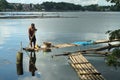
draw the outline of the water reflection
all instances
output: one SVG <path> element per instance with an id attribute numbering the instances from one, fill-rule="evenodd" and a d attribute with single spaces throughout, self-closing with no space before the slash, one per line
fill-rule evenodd
<path id="1" fill-rule="evenodd" d="M 31 51 L 29 55 L 28 53 L 29 59 L 29 71 L 33 77 L 34 75 L 35 77 L 35 71 L 37 71 L 37 68 L 35 64 L 36 62 L 36 55 L 35 51 L 32 51 L 32 53 Z M 23 67 L 23 53 L 22 52 L 18 52 L 16 58 L 16 63 L 17 71 L 17 75 L 23 75 L 24 72 Z"/>
<path id="2" fill-rule="evenodd" d="M 36 57 L 35 50 L 34 52 L 30 52 L 29 67 L 29 71 L 31 72 L 32 76 L 35 76 L 35 71 L 37 71 L 36 64 L 35 66 L 36 61 Z"/>
<path id="3" fill-rule="evenodd" d="M 44 50 L 43 48 L 43 52 L 49 53 L 47 52 L 51 52 L 53 51 L 49 48 L 45 48 Z"/>
<path id="4" fill-rule="evenodd" d="M 17 75 L 23 75 L 23 64 L 21 63 L 17 64 L 16 63 L 17 71 Z"/>
<path id="5" fill-rule="evenodd" d="M 14 27 L 9 28 L 8 26 L 0 25 L 0 45 L 1 45 L 5 43 L 6 39 L 11 37 L 17 33 L 17 29 L 18 28 Z"/>

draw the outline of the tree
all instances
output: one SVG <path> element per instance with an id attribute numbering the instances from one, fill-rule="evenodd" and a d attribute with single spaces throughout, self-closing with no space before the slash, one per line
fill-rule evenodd
<path id="1" fill-rule="evenodd" d="M 91 5 L 85 6 L 85 9 L 89 11 L 99 11 L 100 10 L 98 4 L 93 4 L 95 5 Z"/>
<path id="2" fill-rule="evenodd" d="M 55 2 L 44 2 L 40 5 L 43 6 L 44 9 L 48 11 L 53 10 L 54 6 L 55 6 Z"/>
<path id="3" fill-rule="evenodd" d="M 116 69 L 118 65 L 119 67 L 120 65 L 120 48 L 118 47 L 113 49 L 111 54 L 109 54 L 106 58 L 107 62 L 106 63 L 110 66 L 114 66 Z M 109 39 L 111 40 L 118 39 L 119 41 L 120 37 L 120 29 L 112 31 L 110 30 L 105 33 L 109 34 Z"/>
<path id="4" fill-rule="evenodd" d="M 5 0 L 0 0 L 0 10 L 3 10 L 7 9 L 8 6 L 8 2 Z"/>
<path id="5" fill-rule="evenodd" d="M 79 10 L 84 10 L 82 6 L 80 5 L 76 5 L 71 3 L 61 2 L 57 3 L 55 2 L 43 2 L 41 5 L 45 10 L 50 11 L 57 11 L 55 10 L 60 11 L 66 11 Z"/>
<path id="6" fill-rule="evenodd" d="M 120 39 L 120 29 L 116 30 L 113 30 L 115 31 L 109 30 L 105 33 L 108 34 L 109 34 L 109 40 Z"/>
<path id="7" fill-rule="evenodd" d="M 120 4 L 120 0 L 105 0 L 112 3 Z"/>
<path id="8" fill-rule="evenodd" d="M 113 49 L 111 54 L 109 54 L 106 58 L 106 62 L 108 66 L 113 66 L 117 69 L 118 66 L 119 68 L 120 64 L 120 49 L 118 48 L 114 48 L 116 49 Z"/>
<path id="9" fill-rule="evenodd" d="M 40 10 L 42 10 L 42 6 L 40 4 L 36 4 L 35 7 L 35 9 Z"/>
<path id="10" fill-rule="evenodd" d="M 120 0 L 105 0 L 112 3 L 116 3 L 115 4 L 113 8 L 115 9 L 112 10 L 119 11 L 120 11 Z"/>
<path id="11" fill-rule="evenodd" d="M 20 4 L 17 6 L 17 10 L 21 11 L 22 10 L 23 10 L 22 4 Z"/>

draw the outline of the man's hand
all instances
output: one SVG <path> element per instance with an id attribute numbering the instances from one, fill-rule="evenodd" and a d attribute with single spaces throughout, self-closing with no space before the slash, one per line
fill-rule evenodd
<path id="1" fill-rule="evenodd" d="M 37 31 L 37 29 L 34 30 Z"/>
<path id="2" fill-rule="evenodd" d="M 31 42 L 32 40 L 32 38 L 34 37 L 30 37 Z"/>

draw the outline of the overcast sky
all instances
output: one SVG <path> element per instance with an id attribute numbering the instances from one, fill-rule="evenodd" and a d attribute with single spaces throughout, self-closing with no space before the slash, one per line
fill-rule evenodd
<path id="1" fill-rule="evenodd" d="M 38 4 L 36 3 L 42 4 L 40 3 L 48 1 L 59 2 L 66 2 L 78 4 L 83 5 L 97 4 L 102 5 L 110 5 L 110 3 L 105 0 L 7 0 L 8 2 L 13 3 L 31 3 Z"/>

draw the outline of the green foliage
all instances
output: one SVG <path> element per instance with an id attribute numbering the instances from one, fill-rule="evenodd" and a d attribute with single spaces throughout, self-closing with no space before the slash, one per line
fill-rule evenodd
<path id="1" fill-rule="evenodd" d="M 5 0 L 0 0 L 0 10 L 7 9 L 8 7 L 8 2 Z"/>
<path id="2" fill-rule="evenodd" d="M 119 47 L 117 48 L 116 48 L 112 50 L 112 54 L 108 55 L 106 58 L 107 62 L 106 63 L 110 66 L 114 66 L 115 67 L 120 66 L 120 51 Z M 116 30 L 113 30 L 115 31 L 109 30 L 105 33 L 108 34 L 109 34 L 109 40 L 120 39 L 120 29 Z"/>
<path id="3" fill-rule="evenodd" d="M 115 66 L 116 68 L 117 64 L 117 58 L 114 56 L 110 55 L 108 56 L 107 56 L 106 60 L 108 61 L 105 63 L 109 66 Z"/>
<path id="4" fill-rule="evenodd" d="M 59 10 L 57 11 L 68 10 L 83 10 L 83 7 L 79 5 L 75 5 L 71 3 L 59 2 L 60 3 L 50 2 L 45 2 L 40 5 L 46 10 L 48 11 L 52 11 Z"/>
<path id="5" fill-rule="evenodd" d="M 115 56 L 116 58 L 120 58 L 120 49 L 116 48 L 112 51 L 112 56 Z"/>
<path id="6" fill-rule="evenodd" d="M 114 4 L 116 5 L 112 6 L 111 10 L 116 11 L 120 11 L 120 0 L 105 0 L 112 3 L 116 3 Z"/>
<path id="7" fill-rule="evenodd" d="M 17 4 L 19 5 L 16 5 L 14 9 L 18 11 L 22 11 L 23 9 L 22 4 Z"/>
<path id="8" fill-rule="evenodd" d="M 95 5 L 91 5 L 85 6 L 85 10 L 92 11 L 100 11 L 100 6 L 99 8 L 98 4 L 93 4 Z"/>
<path id="9" fill-rule="evenodd" d="M 115 67 L 120 66 L 120 59 L 119 61 L 120 57 L 120 49 L 116 48 L 112 51 L 112 54 L 108 55 L 106 58 L 106 64 L 109 66 L 114 66 Z"/>
<path id="10" fill-rule="evenodd" d="M 42 10 L 42 6 L 40 4 L 36 4 L 35 7 L 35 9 L 40 10 Z"/>
<path id="11" fill-rule="evenodd" d="M 120 4 L 120 0 L 105 0 L 112 3 Z"/>
<path id="12" fill-rule="evenodd" d="M 120 39 L 120 29 L 116 30 L 113 30 L 115 31 L 110 30 L 105 33 L 108 34 L 109 34 L 109 40 Z"/>

